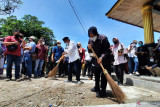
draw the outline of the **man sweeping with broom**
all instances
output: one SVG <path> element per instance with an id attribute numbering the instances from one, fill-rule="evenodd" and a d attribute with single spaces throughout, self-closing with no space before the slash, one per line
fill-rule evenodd
<path id="1" fill-rule="evenodd" d="M 95 87 L 91 89 L 92 92 L 96 92 L 96 97 L 106 97 L 106 91 L 107 81 L 105 76 L 99 64 L 102 63 L 104 67 L 108 72 L 110 75 L 111 73 L 111 55 L 110 44 L 106 36 L 98 34 L 97 29 L 96 27 L 90 27 L 88 31 L 88 35 L 90 38 L 88 44 L 88 48 L 91 49 L 92 47 L 99 59 L 92 63 L 96 64 L 95 65 Z M 100 77 L 101 79 L 101 87 L 99 83 L 100 81 Z M 92 52 L 90 49 L 89 52 Z"/>
<path id="2" fill-rule="evenodd" d="M 116 98 L 120 103 L 124 103 L 126 99 L 126 96 L 121 89 L 117 84 L 111 77 L 110 75 L 111 73 L 111 63 L 113 60 L 114 59 L 112 53 L 111 55 L 110 45 L 106 36 L 98 34 L 97 29 L 96 27 L 90 27 L 88 31 L 88 35 L 90 38 L 88 43 L 88 47 L 93 53 L 97 60 L 97 61 L 93 62 L 95 63 L 95 87 L 92 89 L 91 90 L 92 92 L 96 92 L 96 96 L 99 97 L 105 97 L 106 95 L 106 90 L 107 80 L 111 88 L 112 92 Z M 100 77 L 101 75 L 101 88 L 99 85 Z M 103 74 L 102 72 L 103 70 Z"/>

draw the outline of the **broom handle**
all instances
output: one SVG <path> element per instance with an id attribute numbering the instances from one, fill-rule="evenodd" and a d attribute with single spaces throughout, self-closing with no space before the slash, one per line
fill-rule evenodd
<path id="1" fill-rule="evenodd" d="M 61 62 L 63 55 L 62 55 L 59 60 L 58 63 L 59 64 Z"/>
<path id="2" fill-rule="evenodd" d="M 97 60 L 99 60 L 99 59 L 94 50 L 93 49 L 92 47 L 91 49 Z M 101 62 L 100 65 L 103 70 L 104 72 L 105 70 L 103 66 Z"/>

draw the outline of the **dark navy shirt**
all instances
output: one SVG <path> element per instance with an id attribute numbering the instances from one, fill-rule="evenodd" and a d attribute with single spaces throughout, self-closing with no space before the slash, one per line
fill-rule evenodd
<path id="1" fill-rule="evenodd" d="M 54 60 L 58 61 L 62 55 L 62 54 L 64 51 L 64 49 L 62 47 L 58 48 L 58 46 L 55 46 L 52 51 L 53 53 L 54 51 Z"/>

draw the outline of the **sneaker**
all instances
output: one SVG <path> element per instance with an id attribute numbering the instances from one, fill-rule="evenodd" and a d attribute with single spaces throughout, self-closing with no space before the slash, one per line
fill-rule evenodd
<path id="1" fill-rule="evenodd" d="M 48 74 L 45 74 L 45 78 L 48 78 Z"/>
<path id="2" fill-rule="evenodd" d="M 118 83 L 119 86 L 123 86 L 123 84 L 122 83 Z"/>
<path id="3" fill-rule="evenodd" d="M 134 74 L 139 75 L 139 73 L 137 72 Z"/>
<path id="4" fill-rule="evenodd" d="M 129 75 L 133 75 L 131 72 Z"/>
<path id="5" fill-rule="evenodd" d="M 77 84 L 79 85 L 85 82 L 80 81 L 77 81 L 76 85 Z"/>
<path id="6" fill-rule="evenodd" d="M 97 91 L 96 93 L 96 97 L 100 98 L 100 91 Z"/>
<path id="7" fill-rule="evenodd" d="M 73 81 L 71 80 L 66 80 L 63 82 L 68 82 L 68 83 Z"/>
<path id="8" fill-rule="evenodd" d="M 101 90 L 100 92 L 99 90 L 99 97 L 102 98 L 106 97 L 107 95 L 105 90 Z"/>
<path id="9" fill-rule="evenodd" d="M 12 79 L 11 78 L 7 78 L 6 81 L 12 81 Z"/>
<path id="10" fill-rule="evenodd" d="M 97 91 L 94 87 L 93 89 L 92 87 L 91 92 L 97 92 Z"/>
<path id="11" fill-rule="evenodd" d="M 22 77 L 18 79 L 15 81 L 19 82 L 25 79 L 23 78 L 25 77 Z"/>

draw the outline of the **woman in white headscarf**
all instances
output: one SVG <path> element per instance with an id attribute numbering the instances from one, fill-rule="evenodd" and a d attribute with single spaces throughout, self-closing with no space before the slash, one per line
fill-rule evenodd
<path id="1" fill-rule="evenodd" d="M 114 64 L 114 70 L 118 79 L 118 84 L 121 85 L 123 84 L 123 79 L 125 67 L 126 61 L 127 63 L 127 57 L 126 59 L 125 54 L 127 54 L 127 52 L 123 44 L 120 43 L 118 38 L 113 38 L 113 41 L 114 45 L 112 50 L 113 52 L 114 57 L 114 61 L 113 66 Z"/>

